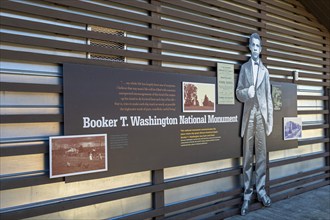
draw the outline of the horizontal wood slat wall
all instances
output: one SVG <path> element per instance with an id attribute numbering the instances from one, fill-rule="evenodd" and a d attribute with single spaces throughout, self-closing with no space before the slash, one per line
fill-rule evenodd
<path id="1" fill-rule="evenodd" d="M 318 96 L 298 92 L 298 101 L 310 101 L 324 103 L 323 108 L 304 108 L 297 111 L 299 116 L 304 117 L 319 115 L 323 119 L 315 123 L 303 125 L 303 131 L 322 130 L 325 134 L 321 137 L 305 138 L 298 141 L 299 147 L 316 144 L 325 146 L 325 151 L 285 158 L 269 162 L 268 170 L 283 166 L 316 160 L 329 161 L 329 96 L 326 91 L 330 86 L 330 42 L 329 30 L 317 22 L 316 18 L 305 10 L 297 0 L 275 1 L 271 0 L 251 1 L 236 0 L 228 1 L 198 0 L 194 1 L 152 0 L 143 2 L 130 0 L 109 0 L 101 3 L 126 7 L 130 10 L 122 10 L 116 7 L 106 7 L 86 1 L 59 1 L 55 0 L 35 1 L 6 1 L 1 1 L 1 9 L 4 14 L 14 14 L 18 16 L 1 16 L 0 23 L 2 28 L 16 31 L 0 32 L 0 37 L 4 47 L 1 51 L 1 57 L 4 61 L 37 62 L 60 66 L 64 63 L 77 63 L 162 72 L 170 72 L 208 76 L 216 76 L 217 61 L 233 63 L 237 77 L 241 65 L 249 58 L 248 37 L 253 32 L 259 33 L 263 39 L 263 62 L 268 66 L 272 81 L 295 83 L 299 86 L 318 91 Z M 120 189 L 99 191 L 0 209 L 0 219 L 19 219 L 83 207 L 152 193 L 153 208 L 128 215 L 118 216 L 118 219 L 188 219 L 212 213 L 207 219 L 220 219 L 239 214 L 242 189 L 238 188 L 168 205 L 164 204 L 164 194 L 168 190 L 230 177 L 241 178 L 241 165 L 230 168 L 172 180 L 164 180 L 163 169 L 152 173 L 153 182 Z M 329 184 L 330 171 L 329 164 L 302 172 L 269 180 L 271 197 L 274 202 Z M 15 139 L 0 139 L 0 149 L 1 157 L 17 157 L 43 154 L 47 159 L 49 152 L 48 137 L 23 137 Z M 47 165 L 44 170 L 40 170 L 1 175 L 0 190 L 11 190 L 28 187 L 43 186 L 65 182 L 64 178 L 49 179 Z M 0 93 L 5 94 L 10 93 L 15 95 L 36 93 L 63 96 L 63 87 L 59 76 L 60 81 L 56 84 L 0 81 Z M 55 123 L 63 127 L 63 114 L 60 109 L 58 113 L 8 113 L 0 115 L 0 124 L 6 126 L 18 126 L 26 124 Z M 148 63 L 113 62 L 104 60 L 86 59 L 89 52 L 109 56 L 120 56 L 135 60 L 144 60 Z M 144 50 L 126 49 L 122 50 L 100 47 L 86 44 L 87 39 L 91 39 L 119 43 Z M 119 30 L 138 37 L 119 36 L 86 30 L 88 25 L 95 25 Z M 38 48 L 47 51 L 65 52 L 87 55 L 78 57 L 61 54 L 12 49 L 16 48 Z M 260 209 L 262 205 L 254 200 L 250 210 Z M 5 105 L 0 108 L 27 108 L 22 105 Z M 293 82 L 293 73 L 298 69 L 300 79 Z M 56 36 L 78 39 L 76 41 L 66 41 Z M 1 74 L 12 75 L 10 71 L 1 68 Z M 22 18 L 23 14 L 34 19 Z M 60 25 L 61 22 L 73 25 Z M 176 65 L 168 67 L 167 63 Z M 74 25 L 84 28 L 73 28 Z M 134 9 L 141 13 L 133 13 Z M 183 68 L 187 66 L 197 68 Z"/>
<path id="2" fill-rule="evenodd" d="M 113 192 L 111 191 L 88 195 L 84 195 L 80 197 L 74 197 L 56 200 L 47 202 L 50 204 L 39 203 L 33 204 L 29 207 L 23 207 L 12 210 L 5 210 L 0 213 L 0 217 L 6 219 L 16 219 L 24 217 L 30 217 L 50 213 L 56 211 L 61 211 L 83 206 L 95 204 L 127 197 L 135 196 L 148 193 L 167 190 L 173 188 L 194 184 L 207 181 L 241 174 L 241 169 L 234 169 L 232 170 L 219 172 L 211 174 L 207 174 L 202 176 L 188 178 L 171 182 L 146 186 L 138 186 L 132 189 L 128 189 L 117 192 Z M 322 169 L 316 169 L 302 173 L 298 175 L 293 175 L 280 180 L 274 180 L 271 184 L 272 195 L 291 188 L 293 188 L 288 186 L 294 185 L 296 187 L 330 177 L 328 173 L 323 172 L 329 170 L 329 166 Z M 130 219 L 139 219 L 143 215 L 143 219 L 156 216 L 161 213 L 162 214 L 201 204 L 229 196 L 235 196 L 235 204 L 239 205 L 241 202 L 240 194 L 242 190 L 241 188 L 226 192 L 220 192 L 215 195 L 184 203 L 165 207 L 160 210 L 155 210 L 134 215 L 128 217 Z M 270 167 L 272 167 L 309 160 L 326 156 L 329 157 L 329 153 L 323 153 L 309 156 L 301 157 L 279 162 L 270 163 Z M 227 204 L 227 201 L 220 203 L 216 206 L 230 207 L 232 204 Z M 297 181 L 287 184 L 284 183 L 293 179 L 298 179 Z M 21 180 L 21 182 L 29 182 L 28 177 Z M 323 181 L 322 185 L 326 185 L 330 182 Z M 183 213 L 182 216 L 192 215 L 189 213 Z M 36 181 L 36 184 L 46 184 L 41 182 Z M 282 183 L 284 185 L 278 186 L 274 185 Z M 20 186 L 14 184 L 15 188 Z M 276 200 L 277 202 L 276 196 L 272 196 Z M 257 207 L 261 203 L 255 204 Z M 208 210 L 211 206 L 206 206 Z M 56 180 L 52 180 L 51 182 L 56 182 Z M 122 218 L 127 220 L 127 217 Z M 198 212 L 197 216 L 201 214 Z M 314 176 L 320 173 L 320 175 Z M 177 218 L 180 216 L 174 216 Z M 12 183 L 7 185 L 12 185 Z"/>

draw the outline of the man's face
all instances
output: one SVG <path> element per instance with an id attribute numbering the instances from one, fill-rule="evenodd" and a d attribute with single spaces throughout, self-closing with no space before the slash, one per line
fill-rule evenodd
<path id="1" fill-rule="evenodd" d="M 259 39 L 253 38 L 252 37 L 252 42 L 249 44 L 249 48 L 251 52 L 251 56 L 253 60 L 258 60 L 259 56 L 261 52 L 261 48 L 262 50 Z"/>

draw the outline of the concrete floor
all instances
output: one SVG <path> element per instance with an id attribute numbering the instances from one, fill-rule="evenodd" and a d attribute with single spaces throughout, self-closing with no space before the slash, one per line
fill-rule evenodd
<path id="1" fill-rule="evenodd" d="M 225 220 L 312 220 L 330 220 L 330 185 L 318 188 L 318 189 L 294 196 L 290 198 L 273 203 L 271 207 L 265 208 L 250 212 L 245 216 L 241 216 L 239 215 L 228 218 Z"/>

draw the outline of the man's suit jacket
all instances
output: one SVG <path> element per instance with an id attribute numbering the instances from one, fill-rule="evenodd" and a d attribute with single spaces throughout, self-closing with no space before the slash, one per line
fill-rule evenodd
<path id="1" fill-rule="evenodd" d="M 267 69 L 260 60 L 259 66 L 259 70 L 255 95 L 258 100 L 259 107 L 265 123 L 266 134 L 268 135 L 271 133 L 273 125 L 273 106 L 270 85 L 269 77 L 269 73 Z M 255 102 L 254 98 L 249 98 L 248 94 L 248 90 L 250 86 L 254 85 L 253 69 L 251 59 L 242 65 L 240 71 L 238 84 L 236 90 L 236 95 L 239 101 L 244 102 L 243 119 L 241 129 L 241 137 L 243 137 L 245 133 L 251 110 L 254 106 Z"/>

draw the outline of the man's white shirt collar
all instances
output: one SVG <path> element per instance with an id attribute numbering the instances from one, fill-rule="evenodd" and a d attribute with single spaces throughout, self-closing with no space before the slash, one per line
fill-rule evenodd
<path id="1" fill-rule="evenodd" d="M 254 61 L 251 57 L 251 62 L 253 74 L 254 84 L 256 87 L 257 74 L 259 73 L 257 73 L 259 68 L 260 62 L 260 58 L 258 61 Z M 258 64 L 255 64 L 256 63 Z"/>

